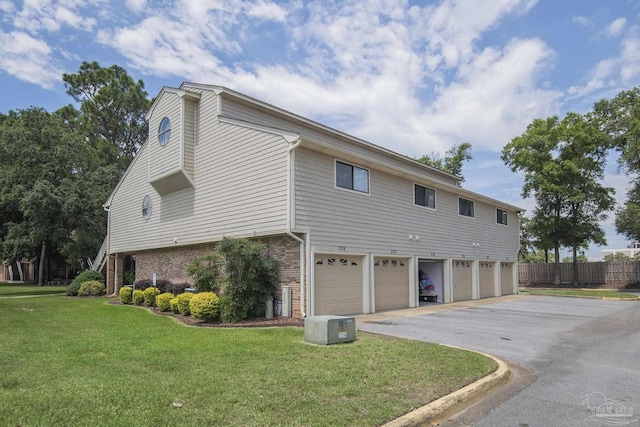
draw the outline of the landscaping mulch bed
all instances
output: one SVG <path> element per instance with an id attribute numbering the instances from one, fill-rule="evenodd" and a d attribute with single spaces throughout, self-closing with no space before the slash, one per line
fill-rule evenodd
<path id="1" fill-rule="evenodd" d="M 137 306 L 133 305 L 131 306 L 144 308 L 156 314 L 160 315 L 173 317 L 190 326 L 207 327 L 217 327 L 221 328 L 230 327 L 270 327 L 293 326 L 300 327 L 304 326 L 304 319 L 276 316 L 272 319 L 260 318 L 244 320 L 236 323 L 209 323 L 196 319 L 191 316 L 186 316 L 170 312 L 162 312 L 156 309 L 143 306 Z M 109 300 L 109 304 L 120 305 L 125 305 L 118 299 Z"/>

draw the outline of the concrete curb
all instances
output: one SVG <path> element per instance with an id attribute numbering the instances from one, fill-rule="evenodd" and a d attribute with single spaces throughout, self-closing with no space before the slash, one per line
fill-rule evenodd
<path id="1" fill-rule="evenodd" d="M 458 412 L 479 400 L 485 396 L 497 386 L 507 383 L 511 377 L 511 373 L 506 364 L 499 359 L 491 355 L 476 351 L 448 345 L 448 347 L 457 348 L 477 353 L 490 358 L 498 364 L 497 370 L 475 382 L 419 408 L 383 425 L 383 427 L 407 427 L 429 425 L 434 425 L 445 418 Z"/>

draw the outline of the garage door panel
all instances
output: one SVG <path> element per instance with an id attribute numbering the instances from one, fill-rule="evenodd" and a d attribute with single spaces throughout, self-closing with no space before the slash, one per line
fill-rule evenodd
<path id="1" fill-rule="evenodd" d="M 333 314 L 337 315 L 362 313 L 362 294 L 363 285 L 362 276 L 362 257 L 350 257 L 343 255 L 316 255 L 314 270 L 314 295 L 315 315 Z"/>
<path id="2" fill-rule="evenodd" d="M 495 277 L 494 273 L 495 267 L 495 263 L 489 262 L 480 262 L 479 269 L 479 288 L 480 298 L 486 298 L 495 296 Z"/>
<path id="3" fill-rule="evenodd" d="M 409 264 L 406 260 L 381 257 L 376 257 L 374 261 L 375 304 L 376 311 L 409 307 Z"/>
<path id="4" fill-rule="evenodd" d="M 472 262 L 463 260 L 454 260 L 452 263 L 453 302 L 460 301 L 471 300 L 473 297 L 472 282 Z"/>
<path id="5" fill-rule="evenodd" d="M 513 273 L 514 263 L 501 263 L 501 295 L 509 295 L 513 294 Z"/>

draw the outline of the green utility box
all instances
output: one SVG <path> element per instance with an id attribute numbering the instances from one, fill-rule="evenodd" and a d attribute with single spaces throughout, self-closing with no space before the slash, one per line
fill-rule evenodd
<path id="1" fill-rule="evenodd" d="M 351 342 L 355 340 L 356 330 L 356 325 L 355 318 L 351 317 L 324 315 L 326 316 L 314 316 L 305 318 L 304 325 L 305 332 L 304 337 L 305 341 L 310 343 L 322 345 Z"/>

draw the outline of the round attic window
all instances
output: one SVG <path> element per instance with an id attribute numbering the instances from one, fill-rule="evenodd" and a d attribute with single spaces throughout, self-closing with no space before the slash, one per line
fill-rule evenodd
<path id="1" fill-rule="evenodd" d="M 161 146 L 165 146 L 169 141 L 171 133 L 171 125 L 170 121 L 168 117 L 164 117 L 161 121 L 158 130 L 158 139 Z"/>
<path id="2" fill-rule="evenodd" d="M 145 195 L 143 199 L 142 206 L 142 214 L 144 219 L 147 220 L 151 217 L 152 211 L 152 203 L 151 199 L 149 195 Z"/>

